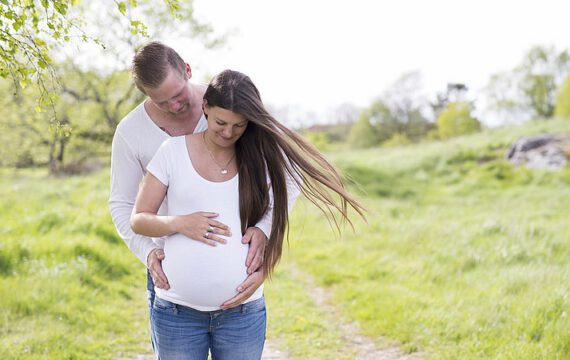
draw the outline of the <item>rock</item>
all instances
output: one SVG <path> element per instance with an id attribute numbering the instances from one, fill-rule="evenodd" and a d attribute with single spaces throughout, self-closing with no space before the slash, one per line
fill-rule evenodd
<path id="1" fill-rule="evenodd" d="M 515 165 L 519 166 L 524 164 L 527 168 L 537 169 L 560 170 L 568 164 L 570 155 L 570 134 L 543 134 L 519 139 L 511 146 L 506 156 L 509 161 Z"/>

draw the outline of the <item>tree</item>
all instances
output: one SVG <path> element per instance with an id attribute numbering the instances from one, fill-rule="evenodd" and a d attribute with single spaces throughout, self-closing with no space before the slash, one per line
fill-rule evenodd
<path id="1" fill-rule="evenodd" d="M 126 1 L 110 0 L 83 2 L 76 0 L 0 0 L 0 77 L 12 81 L 17 92 L 31 85 L 35 85 L 40 90 L 37 94 L 37 109 L 53 108 L 57 92 L 58 77 L 52 66 L 54 51 L 71 44 L 90 43 L 104 47 L 106 43 L 99 38 L 110 31 L 109 27 L 99 27 L 85 21 L 83 10 L 86 6 L 97 7 L 96 11 L 85 14 L 95 14 L 100 18 L 108 18 L 120 19 L 121 31 L 113 31 L 112 37 L 128 32 L 134 36 L 144 37 L 149 35 L 149 28 L 137 15 L 135 10 L 139 9 L 140 13 L 154 11 L 155 17 L 163 21 L 166 13 L 172 18 L 185 17 L 185 21 L 193 27 L 197 33 L 206 33 L 211 30 L 208 26 L 198 23 L 192 15 L 192 1 L 164 0 L 162 7 L 150 0 L 130 0 Z M 107 11 L 111 16 L 104 16 Z"/>
<path id="2" fill-rule="evenodd" d="M 556 98 L 555 116 L 558 117 L 570 118 L 570 76 L 569 74 L 561 85 Z"/>
<path id="3" fill-rule="evenodd" d="M 480 130 L 481 127 L 480 122 L 471 115 L 471 105 L 466 102 L 451 102 L 444 111 L 442 111 L 437 120 L 438 131 L 441 139 L 445 139 L 456 136 L 472 133 Z"/>
<path id="4" fill-rule="evenodd" d="M 194 20 L 192 1 L 165 0 L 162 6 L 151 0 L 123 1 L 104 0 L 96 1 L 13 1 L 10 7 L 5 6 L 8 1 L 0 0 L 0 41 L 3 45 L 0 60 L 3 69 L 8 69 L 3 77 L 12 81 L 11 89 L 2 88 L 19 106 L 0 119 L 0 125 L 8 129 L 19 125 L 19 130 L 10 132 L 19 136 L 8 139 L 11 143 L 18 142 L 11 150 L 17 154 L 6 159 L 3 163 L 27 165 L 48 165 L 53 173 L 65 168 L 64 160 L 69 165 L 108 153 L 108 147 L 117 123 L 142 98 L 129 79 L 128 68 L 135 50 L 151 36 L 155 38 L 166 34 L 173 36 L 182 34 L 194 38 L 209 48 L 223 44 L 226 38 L 214 35 L 211 27 Z M 7 57 L 8 50 L 15 58 Z M 42 50 L 34 54 L 33 49 Z"/>
<path id="5" fill-rule="evenodd" d="M 523 103 L 531 112 L 535 117 L 544 118 L 550 118 L 554 112 L 556 90 L 566 75 L 570 70 L 570 56 L 567 50 L 558 53 L 554 47 L 546 47 L 536 46 L 529 50 L 522 62 L 515 71 L 519 76 L 520 80 L 518 86 L 523 98 Z"/>
<path id="6" fill-rule="evenodd" d="M 509 72 L 500 72 L 492 75 L 487 84 L 484 90 L 487 97 L 487 109 L 492 112 L 497 114 L 501 123 L 511 123 L 525 119 L 528 115 L 525 116 L 523 107 L 520 101 L 520 95 L 517 88 L 516 80 L 516 74 Z"/>
<path id="7" fill-rule="evenodd" d="M 370 122 L 377 130 L 379 141 L 384 141 L 392 137 L 396 134 L 404 135 L 411 140 L 415 141 L 423 137 L 429 129 L 430 125 L 424 114 L 426 111 L 428 104 L 426 97 L 422 94 L 421 75 L 419 72 L 411 72 L 403 75 L 390 87 L 385 91 L 383 96 L 372 103 L 370 107 L 364 111 Z"/>
<path id="8" fill-rule="evenodd" d="M 371 147 L 377 144 L 378 140 L 375 128 L 371 124 L 367 116 L 362 114 L 356 123 L 354 123 L 350 130 L 348 138 L 348 143 L 351 147 L 356 148 L 366 148 Z"/>

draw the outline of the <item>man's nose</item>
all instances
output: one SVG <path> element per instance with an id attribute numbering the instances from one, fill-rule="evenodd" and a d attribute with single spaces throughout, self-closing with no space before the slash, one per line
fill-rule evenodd
<path id="1" fill-rule="evenodd" d="M 170 103 L 170 108 L 174 110 L 178 110 L 179 109 L 181 105 L 180 101 L 176 100 L 172 100 L 168 103 Z"/>

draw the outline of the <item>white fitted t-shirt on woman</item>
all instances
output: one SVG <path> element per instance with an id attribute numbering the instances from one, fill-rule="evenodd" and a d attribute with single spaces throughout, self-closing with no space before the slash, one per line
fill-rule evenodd
<path id="1" fill-rule="evenodd" d="M 220 214 L 216 219 L 230 227 L 232 236 L 226 237 L 227 243 L 218 245 L 214 247 L 178 234 L 171 235 L 166 239 L 164 248 L 165 256 L 162 266 L 170 285 L 170 290 L 156 288 L 156 295 L 163 299 L 202 311 L 219 310 L 222 303 L 238 294 L 236 289 L 247 277 L 245 262 L 249 245 L 241 243 L 242 236 L 240 225 L 238 175 L 227 181 L 221 182 L 208 181 L 198 174 L 191 161 L 186 144 L 185 136 L 169 138 L 160 147 L 148 165 L 146 169 L 167 187 L 167 215 L 185 215 L 200 211 L 210 211 Z M 260 298 L 263 293 L 263 284 L 256 291 L 246 302 Z"/>

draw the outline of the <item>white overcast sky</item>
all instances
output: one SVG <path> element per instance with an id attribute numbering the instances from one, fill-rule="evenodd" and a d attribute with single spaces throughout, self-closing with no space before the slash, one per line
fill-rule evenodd
<path id="1" fill-rule="evenodd" d="M 195 10 L 200 19 L 209 21 L 217 31 L 238 30 L 223 50 L 204 52 L 179 40 L 172 44 L 194 67 L 196 76 L 203 78 L 228 67 L 248 74 L 258 86 L 265 101 L 278 106 L 291 105 L 322 115 L 343 103 L 352 103 L 358 106 L 367 106 L 403 73 L 418 70 L 422 73 L 426 92 L 430 96 L 445 89 L 447 82 L 461 82 L 467 84 L 472 98 L 482 100 L 482 95 L 478 92 L 487 82 L 491 74 L 514 68 L 533 45 L 554 45 L 559 50 L 570 49 L 570 0 L 430 0 L 401 0 L 395 1 L 348 0 L 194 0 Z"/>

